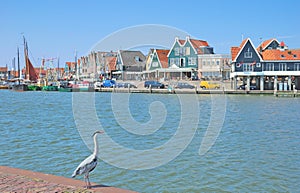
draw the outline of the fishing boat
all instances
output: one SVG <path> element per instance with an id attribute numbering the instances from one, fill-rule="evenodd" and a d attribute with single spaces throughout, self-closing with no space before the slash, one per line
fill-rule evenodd
<path id="1" fill-rule="evenodd" d="M 63 92 L 72 92 L 72 85 L 68 82 L 70 81 L 62 81 L 61 80 L 60 85 L 58 89 L 58 91 Z"/>
<path id="2" fill-rule="evenodd" d="M 17 78 L 12 86 L 12 90 L 17 91 L 27 91 L 33 89 L 37 89 L 37 87 L 32 86 L 29 90 L 28 86 L 37 82 L 38 77 L 32 64 L 28 56 L 28 46 L 24 36 L 23 35 L 24 44 L 24 48 L 25 66 L 25 80 L 21 78 L 20 64 L 19 55 L 19 47 L 17 50 L 18 58 L 18 72 L 19 78 Z"/>
<path id="3" fill-rule="evenodd" d="M 0 81 L 0 89 L 8 89 L 9 88 L 8 83 L 4 81 Z"/>
<path id="4" fill-rule="evenodd" d="M 70 81 L 70 85 L 72 88 L 72 92 L 94 92 L 94 85 L 87 81 Z"/>

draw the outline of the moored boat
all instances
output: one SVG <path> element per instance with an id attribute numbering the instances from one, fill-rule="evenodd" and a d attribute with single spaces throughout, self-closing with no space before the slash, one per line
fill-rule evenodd
<path id="1" fill-rule="evenodd" d="M 52 85 L 46 85 L 48 86 L 43 86 L 42 89 L 42 91 L 58 91 L 58 86 Z"/>
<path id="2" fill-rule="evenodd" d="M 42 90 L 42 87 L 35 85 L 28 85 L 28 91 L 38 91 Z"/>
<path id="3" fill-rule="evenodd" d="M 93 92 L 95 91 L 94 86 L 93 84 L 87 81 L 70 81 L 69 84 L 70 82 L 70 87 L 72 87 L 72 92 Z"/>

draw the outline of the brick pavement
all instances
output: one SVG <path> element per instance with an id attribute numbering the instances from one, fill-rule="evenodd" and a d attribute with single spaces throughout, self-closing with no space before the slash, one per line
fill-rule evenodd
<path id="1" fill-rule="evenodd" d="M 83 181 L 57 176 L 30 171 L 7 167 L 5 166 L 0 166 L 0 193 L 12 192 L 21 193 L 25 192 L 29 193 L 44 192 L 56 192 L 58 193 L 63 192 L 86 193 L 134 193 L 133 191 L 125 190 L 113 187 L 103 185 L 93 184 L 92 182 L 92 189 L 84 189 L 85 184 Z"/>

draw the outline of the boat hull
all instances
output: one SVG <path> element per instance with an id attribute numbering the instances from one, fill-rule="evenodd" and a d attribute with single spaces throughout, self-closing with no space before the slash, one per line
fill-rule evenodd
<path id="1" fill-rule="evenodd" d="M 42 90 L 45 91 L 58 91 L 58 86 L 43 86 Z"/>
<path id="2" fill-rule="evenodd" d="M 15 84 L 17 85 L 12 85 L 12 90 L 15 91 L 28 91 L 28 85 L 24 84 Z"/>

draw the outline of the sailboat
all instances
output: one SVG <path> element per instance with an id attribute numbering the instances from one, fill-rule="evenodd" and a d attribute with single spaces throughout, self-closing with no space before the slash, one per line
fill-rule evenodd
<path id="1" fill-rule="evenodd" d="M 31 83 L 36 83 L 38 78 L 38 75 L 37 75 L 33 66 L 29 58 L 28 53 L 28 46 L 24 36 L 23 35 L 24 43 L 24 48 L 25 66 L 25 77 L 24 81 L 21 77 L 20 65 L 19 58 L 19 47 L 17 51 L 18 55 L 18 76 L 20 76 L 16 79 L 17 83 L 15 81 L 15 83 L 12 87 L 13 90 L 18 91 L 37 90 L 39 90 L 39 87 L 36 85 Z"/>
<path id="2" fill-rule="evenodd" d="M 19 48 L 17 48 L 17 55 L 18 71 L 18 77 L 13 79 L 12 81 L 15 83 L 12 85 L 12 90 L 17 91 L 27 91 L 28 89 L 28 85 L 24 83 L 24 82 L 21 76 L 20 64 L 19 53 Z"/>

